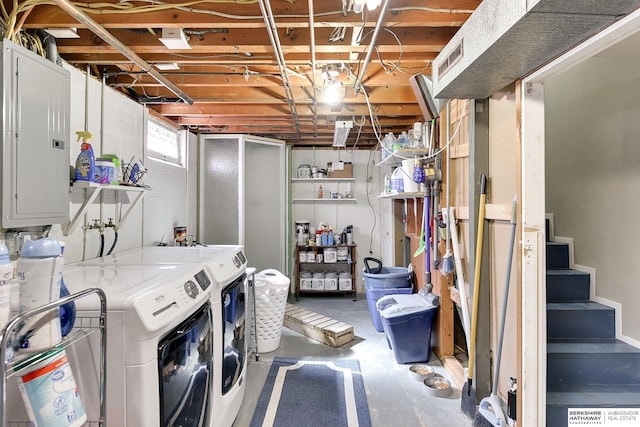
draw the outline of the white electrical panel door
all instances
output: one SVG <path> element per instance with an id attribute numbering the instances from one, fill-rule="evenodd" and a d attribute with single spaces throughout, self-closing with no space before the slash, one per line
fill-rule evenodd
<path id="1" fill-rule="evenodd" d="M 3 121 L 2 226 L 6 228 L 68 223 L 69 219 L 69 179 L 70 77 L 69 72 L 58 65 L 6 40 L 2 42 L 3 88 Z"/>

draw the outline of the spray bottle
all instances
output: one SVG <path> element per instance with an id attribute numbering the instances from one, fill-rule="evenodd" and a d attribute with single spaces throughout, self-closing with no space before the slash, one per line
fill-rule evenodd
<path id="1" fill-rule="evenodd" d="M 76 133 L 78 137 L 77 141 L 82 140 L 81 150 L 76 160 L 75 171 L 75 181 L 84 181 L 93 182 L 95 177 L 95 158 L 92 147 L 89 143 L 92 137 L 91 133 L 87 131 L 77 131 Z"/>

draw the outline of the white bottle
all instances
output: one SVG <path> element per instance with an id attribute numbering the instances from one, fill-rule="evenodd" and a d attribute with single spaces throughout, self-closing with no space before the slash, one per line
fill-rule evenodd
<path id="1" fill-rule="evenodd" d="M 42 306 L 58 299 L 60 295 L 60 281 L 62 273 L 63 261 L 61 255 L 61 247 L 58 241 L 52 238 L 43 238 L 43 239 L 27 241 L 23 247 L 21 255 L 17 262 L 16 274 L 19 288 L 19 314 L 27 311 Z M 61 342 L 61 330 L 59 316 L 59 309 L 55 308 L 47 312 L 27 318 L 24 326 L 18 330 L 18 338 L 20 342 L 20 350 L 28 352 L 43 351 Z"/>
<path id="2" fill-rule="evenodd" d="M 9 320 L 11 311 L 11 288 L 13 276 L 13 267 L 10 260 L 8 250 L 4 242 L 0 242 L 0 329 L 5 327 Z"/>

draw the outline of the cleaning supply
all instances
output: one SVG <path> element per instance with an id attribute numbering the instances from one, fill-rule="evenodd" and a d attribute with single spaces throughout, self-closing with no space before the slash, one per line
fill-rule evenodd
<path id="1" fill-rule="evenodd" d="M 61 327 L 61 333 L 62 337 L 67 336 L 73 328 L 76 316 L 75 301 L 70 301 L 60 306 L 59 311 L 59 315 Z M 70 293 L 64 282 L 62 274 L 60 276 L 60 298 L 62 298 L 70 295 Z M 60 256 L 64 258 L 64 249 L 65 245 L 64 242 L 60 242 L 61 251 Z M 64 266 L 64 261 L 61 262 Z"/>
<path id="2" fill-rule="evenodd" d="M 467 380 L 463 387 L 461 394 L 461 409 L 470 419 L 474 419 L 476 411 L 476 393 L 473 387 L 473 375 L 475 363 L 475 348 L 477 328 L 479 292 L 480 286 L 480 278 L 482 259 L 482 249 L 484 228 L 485 214 L 486 192 L 487 180 L 485 175 L 481 173 L 480 182 L 480 196 L 478 214 L 478 221 L 476 245 L 474 276 L 474 285 L 472 297 L 471 324 L 471 332 L 469 354 L 467 373 Z"/>
<path id="3" fill-rule="evenodd" d="M 504 413 L 501 407 L 501 400 L 497 393 L 500 369 L 505 323 L 507 312 L 510 281 L 514 247 L 515 243 L 516 225 L 517 196 L 514 196 L 512 204 L 511 225 L 510 244 L 507 258 L 503 299 L 499 330 L 498 343 L 496 351 L 496 358 L 492 388 L 490 396 L 482 399 L 479 405 L 478 412 L 491 426 L 498 427 L 507 427 L 507 421 Z M 477 418 L 473 420 L 475 426 L 488 424 Z"/>
<path id="4" fill-rule="evenodd" d="M 49 237 L 36 240 L 29 240 L 24 244 L 20 257 L 17 262 L 16 274 L 18 279 L 19 293 L 19 313 L 39 307 L 59 299 L 60 293 L 60 282 L 63 265 L 60 243 L 55 239 Z M 18 337 L 21 351 L 31 352 L 47 350 L 61 341 L 61 326 L 59 316 L 59 309 L 55 308 L 49 311 L 29 317 L 18 331 Z"/>
<path id="5" fill-rule="evenodd" d="M 116 155 L 112 154 L 103 154 L 99 159 L 110 160 L 113 164 L 113 168 L 109 183 L 112 185 L 118 185 L 120 181 L 121 169 L 121 161 Z"/>
<path id="6" fill-rule="evenodd" d="M 111 160 L 97 158 L 95 161 L 95 175 L 94 182 L 101 184 L 110 184 L 111 179 L 113 175 L 114 166 Z"/>
<path id="7" fill-rule="evenodd" d="M 87 417 L 80 395 L 68 358 L 64 349 L 56 347 L 36 358 L 28 358 L 16 366 L 15 371 L 19 372 L 18 387 L 30 419 L 35 426 L 61 427 L 80 427 L 85 424 Z"/>
<path id="8" fill-rule="evenodd" d="M 13 267 L 10 261 L 8 249 L 4 242 L 0 242 L 0 330 L 5 327 L 5 326 L 9 320 L 11 311 L 10 301 L 11 291 L 11 284 L 13 276 Z"/>
<path id="9" fill-rule="evenodd" d="M 91 144 L 89 142 L 93 135 L 87 131 L 77 131 L 78 141 L 82 140 L 81 150 L 76 160 L 75 171 L 75 181 L 84 181 L 93 182 L 95 177 L 95 158 Z"/>
<path id="10" fill-rule="evenodd" d="M 451 140 L 449 135 L 450 121 L 450 102 L 447 103 L 446 137 L 447 141 L 446 152 L 446 172 L 445 195 L 447 210 L 450 210 L 450 202 L 449 198 L 450 190 L 450 159 L 451 145 L 450 147 Z M 451 229 L 448 222 L 446 222 L 446 250 L 442 260 L 441 273 L 444 275 L 450 275 L 454 270 L 454 263 L 450 245 L 450 231 Z"/>

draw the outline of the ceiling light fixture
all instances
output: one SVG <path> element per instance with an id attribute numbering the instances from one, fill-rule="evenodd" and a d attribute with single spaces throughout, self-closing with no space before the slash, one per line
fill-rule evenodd
<path id="1" fill-rule="evenodd" d="M 158 63 L 153 65 L 159 70 L 165 71 L 174 70 L 178 70 L 180 69 L 179 65 L 175 62 L 171 63 Z"/>
<path id="2" fill-rule="evenodd" d="M 191 49 L 189 43 L 183 30 L 179 28 L 162 28 L 162 36 L 158 39 L 169 49 L 175 50 L 186 49 Z"/>
<path id="3" fill-rule="evenodd" d="M 341 102 L 345 95 L 345 90 L 342 81 L 337 78 L 340 73 L 340 67 L 336 64 L 327 64 L 322 67 L 321 75 L 324 79 L 323 91 L 324 95 L 324 102 L 331 105 L 336 105 Z"/>
<path id="4" fill-rule="evenodd" d="M 345 147 L 348 136 L 353 125 L 353 121 L 335 121 L 335 128 L 333 142 L 333 147 Z"/>
<path id="5" fill-rule="evenodd" d="M 340 103 L 344 97 L 345 93 L 344 87 L 342 81 L 330 77 L 325 80 L 324 85 L 324 99 L 325 103 L 332 105 L 336 105 Z"/>
<path id="6" fill-rule="evenodd" d="M 80 38 L 77 32 L 77 28 L 47 28 L 44 30 L 55 38 L 60 39 L 65 39 Z"/>

